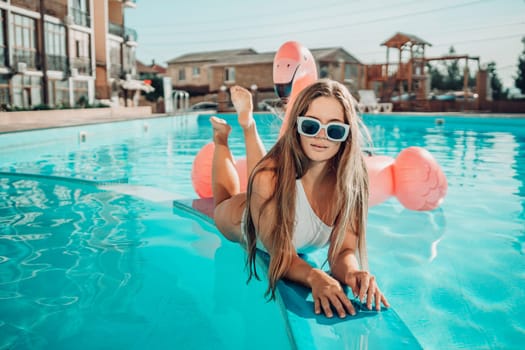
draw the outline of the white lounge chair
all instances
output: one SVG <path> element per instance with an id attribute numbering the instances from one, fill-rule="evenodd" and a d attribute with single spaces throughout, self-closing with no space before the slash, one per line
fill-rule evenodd
<path id="1" fill-rule="evenodd" d="M 374 90 L 360 90 L 358 91 L 360 98 L 358 105 L 358 108 L 361 113 L 375 113 L 384 112 L 388 113 L 392 112 L 393 108 L 393 104 L 388 102 L 386 103 L 378 103 Z"/>

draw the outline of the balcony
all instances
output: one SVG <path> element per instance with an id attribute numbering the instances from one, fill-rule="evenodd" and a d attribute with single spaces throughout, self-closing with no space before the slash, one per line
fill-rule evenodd
<path id="1" fill-rule="evenodd" d="M 123 0 L 125 6 L 131 8 L 136 8 L 136 0 Z"/>
<path id="2" fill-rule="evenodd" d="M 128 27 L 125 27 L 124 30 L 124 36 L 126 41 L 130 41 L 137 42 L 138 36 L 137 32 L 133 29 Z"/>
<path id="3" fill-rule="evenodd" d="M 120 79 L 122 75 L 122 68 L 121 64 L 111 63 L 110 70 L 110 77 L 116 79 Z"/>
<path id="4" fill-rule="evenodd" d="M 44 10 L 45 14 L 62 19 L 63 18 L 64 18 L 67 13 L 67 4 L 54 0 L 46 0 L 44 4 Z"/>
<path id="5" fill-rule="evenodd" d="M 123 37 L 124 35 L 124 26 L 120 25 L 115 23 L 109 22 L 109 26 L 108 31 L 109 33 L 116 36 Z"/>
<path id="6" fill-rule="evenodd" d="M 29 0 L 11 0 L 11 5 L 30 10 L 37 12 L 41 11 L 40 10 L 39 1 Z"/>
<path id="7" fill-rule="evenodd" d="M 6 48 L 2 46 L 0 46 L 0 67 L 6 67 L 6 56 L 7 58 Z"/>
<path id="8" fill-rule="evenodd" d="M 39 56 L 37 55 L 36 51 L 27 50 L 19 49 L 14 49 L 13 52 L 13 63 L 12 67 L 17 68 L 18 63 L 22 62 L 26 64 L 28 68 L 32 68 L 34 69 L 39 68 L 40 64 Z"/>
<path id="9" fill-rule="evenodd" d="M 121 25 L 115 23 L 109 22 L 109 28 L 108 32 L 111 34 L 121 37 L 122 37 L 127 41 L 137 41 L 138 37 L 136 30 L 133 29 L 128 27 L 125 27 Z"/>
<path id="10" fill-rule="evenodd" d="M 91 22 L 89 14 L 85 11 L 75 8 L 71 7 L 69 10 L 71 15 L 73 19 L 73 23 L 80 26 L 89 27 L 91 26 Z"/>
<path id="11" fill-rule="evenodd" d="M 77 74 L 86 75 L 91 75 L 92 73 L 91 60 L 89 57 L 71 57 L 70 60 L 71 69 L 76 69 Z"/>
<path id="12" fill-rule="evenodd" d="M 66 72 L 68 67 L 67 61 L 67 57 L 66 56 L 58 55 L 46 55 L 46 59 L 47 67 L 48 70 L 61 71 Z"/>
<path id="13" fill-rule="evenodd" d="M 44 10 L 45 14 L 59 18 L 63 18 L 67 12 L 67 6 L 68 5 L 56 0 L 46 0 L 44 6 Z M 37 12 L 41 11 L 40 10 L 40 2 L 33 0 L 11 0 L 11 5 L 13 5 L 25 9 Z"/>

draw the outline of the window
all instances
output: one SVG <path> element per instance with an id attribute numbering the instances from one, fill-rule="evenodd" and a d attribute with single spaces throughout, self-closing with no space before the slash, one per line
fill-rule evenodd
<path id="1" fill-rule="evenodd" d="M 185 68 L 180 68 L 178 72 L 178 80 L 180 81 L 184 81 L 186 80 L 185 73 Z"/>
<path id="2" fill-rule="evenodd" d="M 123 60 L 124 70 L 128 73 L 135 75 L 136 73 L 135 69 L 136 65 L 136 60 L 135 47 L 133 46 L 123 45 L 123 52 L 124 50 Z"/>
<path id="3" fill-rule="evenodd" d="M 89 11 L 88 0 L 71 0 L 71 4 L 69 8 L 70 15 L 71 13 L 75 24 L 83 26 L 88 27 L 90 26 L 90 22 Z"/>
<path id="4" fill-rule="evenodd" d="M 200 76 L 200 67 L 193 67 L 192 73 L 193 77 L 197 77 Z"/>
<path id="5" fill-rule="evenodd" d="M 345 80 L 350 80 L 357 79 L 358 75 L 358 66 L 355 64 L 347 64 L 349 63 L 345 64 Z"/>
<path id="6" fill-rule="evenodd" d="M 52 106 L 58 107 L 65 106 L 69 106 L 69 93 L 68 82 L 67 80 L 63 81 L 50 79 L 48 83 L 49 101 Z"/>
<path id="7" fill-rule="evenodd" d="M 233 67 L 228 67 L 226 68 L 225 69 L 225 81 L 230 82 L 235 82 L 235 68 Z"/>
<path id="8" fill-rule="evenodd" d="M 35 24 L 35 20 L 31 18 L 13 13 L 13 33 L 14 31 L 13 43 L 14 63 L 25 62 L 29 67 L 36 68 L 36 42 L 35 38 L 36 34 Z"/>
<path id="9" fill-rule="evenodd" d="M 74 80 L 73 83 L 73 99 L 75 106 L 80 106 L 84 107 L 89 103 L 88 92 L 88 82 L 86 81 L 78 80 Z"/>
<path id="10" fill-rule="evenodd" d="M 91 75 L 90 35 L 88 33 L 72 30 L 70 32 L 70 42 L 71 46 L 70 51 L 71 68 L 74 68 L 81 74 Z"/>
<path id="11" fill-rule="evenodd" d="M 320 78 L 328 78 L 329 76 L 329 68 L 327 64 L 321 64 L 320 67 Z"/>
<path id="12" fill-rule="evenodd" d="M 0 66 L 5 66 L 6 64 L 6 40 L 4 36 L 4 20 L 5 12 L 2 10 L 0 10 Z"/>
<path id="13" fill-rule="evenodd" d="M 109 42 L 110 52 L 110 61 L 111 65 L 110 72 L 111 72 L 110 76 L 114 78 L 120 78 L 120 77 L 122 73 L 122 56 L 121 43 L 117 41 L 110 40 Z"/>
<path id="14" fill-rule="evenodd" d="M 10 104 L 10 100 L 9 95 L 10 95 L 9 86 L 9 80 L 8 76 L 4 75 L 0 75 L 0 110 L 4 109 L 5 107 L 6 106 Z"/>
<path id="15" fill-rule="evenodd" d="M 65 38 L 65 27 L 60 24 L 45 22 L 45 40 L 47 61 L 47 65 L 49 70 L 65 71 L 67 67 L 66 47 Z"/>
<path id="16" fill-rule="evenodd" d="M 13 105 L 19 107 L 23 107 L 28 108 L 42 103 L 41 90 L 41 78 L 36 76 L 22 75 L 14 75 L 12 79 L 13 97 Z"/>

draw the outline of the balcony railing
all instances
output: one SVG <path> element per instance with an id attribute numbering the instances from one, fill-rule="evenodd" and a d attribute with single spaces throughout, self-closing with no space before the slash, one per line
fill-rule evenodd
<path id="1" fill-rule="evenodd" d="M 39 56 L 37 55 L 36 51 L 25 50 L 21 49 L 14 49 L 13 52 L 13 67 L 16 69 L 19 62 L 23 62 L 26 63 L 27 67 L 30 68 L 35 68 L 33 69 L 39 68 L 40 64 Z"/>
<path id="2" fill-rule="evenodd" d="M 62 18 L 66 15 L 67 11 L 67 5 L 59 1 L 55 0 L 46 0 L 44 6 L 44 10 L 45 14 L 60 18 Z M 40 10 L 40 1 L 30 0 L 11 0 L 11 4 L 18 7 L 37 12 L 41 11 Z"/>
<path id="3" fill-rule="evenodd" d="M 29 0 L 11 0 L 11 5 L 30 10 L 37 12 L 40 11 L 39 1 Z"/>
<path id="4" fill-rule="evenodd" d="M 108 31 L 109 33 L 117 36 L 122 37 L 124 36 L 124 27 L 121 25 L 110 22 L 109 21 L 109 26 Z"/>
<path id="5" fill-rule="evenodd" d="M 92 73 L 91 60 L 89 57 L 74 57 L 70 59 L 71 68 L 77 70 L 78 74 L 85 75 L 91 75 Z"/>
<path id="6" fill-rule="evenodd" d="M 46 0 L 44 4 L 44 10 L 45 14 L 59 18 L 63 18 L 67 13 L 67 4 L 54 0 Z M 35 1 L 33 2 L 37 2 L 39 1 Z"/>
<path id="7" fill-rule="evenodd" d="M 78 25 L 86 27 L 90 27 L 91 25 L 91 21 L 90 17 L 88 13 L 82 10 L 75 8 L 70 8 L 69 11 L 73 18 L 73 22 L 77 25 Z"/>
<path id="8" fill-rule="evenodd" d="M 126 41 L 137 41 L 138 37 L 136 30 L 133 29 L 128 27 L 125 27 L 121 25 L 115 23 L 109 22 L 109 33 L 126 39 Z"/>
<path id="9" fill-rule="evenodd" d="M 7 58 L 6 48 L 0 46 L 0 67 L 5 67 L 6 65 L 6 56 Z"/>
<path id="10" fill-rule="evenodd" d="M 61 71 L 66 72 L 68 67 L 67 61 L 67 57 L 66 56 L 58 55 L 46 55 L 46 59 L 47 67 L 48 70 Z"/>
<path id="11" fill-rule="evenodd" d="M 110 77 L 113 78 L 117 79 L 121 78 L 122 74 L 122 67 L 120 64 L 112 63 L 111 62 L 110 71 Z"/>
<path id="12" fill-rule="evenodd" d="M 132 41 L 137 42 L 138 36 L 136 30 L 128 27 L 125 27 L 124 30 L 124 36 L 127 42 L 128 41 Z"/>

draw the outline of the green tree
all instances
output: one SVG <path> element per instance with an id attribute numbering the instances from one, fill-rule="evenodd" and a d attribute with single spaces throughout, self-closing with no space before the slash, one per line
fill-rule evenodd
<path id="1" fill-rule="evenodd" d="M 155 102 L 159 97 L 163 97 L 164 96 L 163 85 L 163 81 L 162 77 L 154 77 L 150 79 L 151 81 L 151 85 L 155 90 L 149 93 L 145 93 L 145 96 L 148 101 Z"/>
<path id="2" fill-rule="evenodd" d="M 437 67 L 432 66 L 431 64 L 427 63 L 428 71 L 430 76 L 431 82 L 431 89 L 444 90 L 445 88 L 445 78 L 444 76 Z"/>
<path id="3" fill-rule="evenodd" d="M 524 48 L 519 58 L 518 59 L 518 67 L 517 76 L 515 79 L 515 87 L 520 88 L 521 92 L 525 94 L 525 37 L 522 38 L 522 43 L 524 44 Z"/>
<path id="4" fill-rule="evenodd" d="M 446 64 L 446 69 L 448 74 L 445 76 L 444 85 L 445 90 L 462 90 L 463 86 L 463 74 L 459 67 L 459 61 L 460 60 L 456 59 L 449 63 Z M 449 55 L 454 55 L 456 52 L 453 46 L 449 50 Z"/>
<path id="5" fill-rule="evenodd" d="M 489 62 L 487 66 L 487 70 L 489 75 L 490 83 L 492 90 L 492 96 L 494 100 L 497 100 L 506 99 L 507 95 L 507 91 L 503 89 L 503 85 L 502 85 L 501 81 L 496 72 L 496 63 L 492 61 L 493 62 Z"/>

